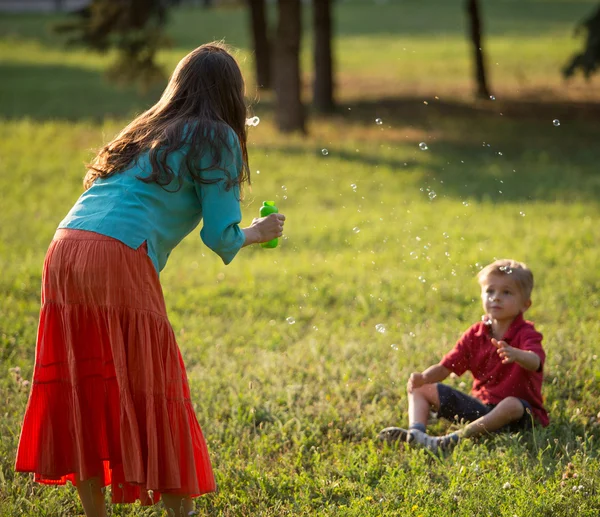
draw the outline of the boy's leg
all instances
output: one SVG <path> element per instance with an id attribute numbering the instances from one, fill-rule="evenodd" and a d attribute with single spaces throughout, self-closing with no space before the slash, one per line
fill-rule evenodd
<path id="1" fill-rule="evenodd" d="M 439 417 L 452 421 L 457 419 L 471 422 L 476 420 L 490 411 L 489 407 L 485 405 L 477 399 L 442 383 L 437 383 L 437 390 L 438 401 L 437 408 Z M 461 435 L 457 432 L 440 437 L 433 437 L 426 434 L 423 428 L 420 429 L 413 426 L 408 435 L 407 442 L 419 445 L 437 453 L 439 449 L 449 449 L 456 445 Z"/>
<path id="2" fill-rule="evenodd" d="M 427 424 L 430 410 L 431 408 L 438 412 L 440 407 L 440 402 L 437 383 L 433 384 L 426 384 L 408 393 L 409 406 L 408 410 L 409 422 L 409 429 L 416 425 L 422 427 L 423 432 Z"/>
<path id="3" fill-rule="evenodd" d="M 466 438 L 471 438 L 496 431 L 512 423 L 517 423 L 523 419 L 526 411 L 524 402 L 517 398 L 513 397 L 507 397 L 492 409 L 479 418 L 473 421 L 461 430 L 441 437 L 427 437 L 427 440 L 417 442 L 436 453 L 439 449 L 446 450 L 450 449 L 458 443 L 459 439 Z"/>
<path id="4" fill-rule="evenodd" d="M 77 476 L 76 483 L 76 487 L 83 506 L 86 517 L 107 517 L 104 495 L 101 487 L 99 478 L 96 477 L 81 481 Z"/>
<path id="5" fill-rule="evenodd" d="M 194 510 L 192 498 L 188 495 L 178 494 L 168 494 L 162 493 L 161 496 L 169 517 L 178 517 L 183 516 L 187 517 Z"/>
<path id="6" fill-rule="evenodd" d="M 409 436 L 409 431 L 414 429 L 425 432 L 430 409 L 439 410 L 440 403 L 438 393 L 437 384 L 427 384 L 408 393 L 409 405 L 408 414 L 409 412 L 409 430 L 398 427 L 389 427 L 384 429 L 378 434 L 378 439 L 390 442 L 397 441 L 406 441 Z"/>
<path id="7" fill-rule="evenodd" d="M 525 415 L 525 408 L 521 400 L 515 397 L 507 397 L 498 404 L 488 413 L 476 420 L 468 424 L 464 429 L 459 432 L 460 437 L 470 438 L 493 432 L 513 422 L 519 421 Z"/>

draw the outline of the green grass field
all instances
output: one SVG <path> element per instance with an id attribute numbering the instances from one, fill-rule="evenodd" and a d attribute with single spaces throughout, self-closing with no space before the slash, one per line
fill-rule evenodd
<path id="1" fill-rule="evenodd" d="M 337 2 L 336 54 L 339 113 L 328 119 L 310 116 L 309 137 L 280 136 L 273 127 L 272 96 L 263 93 L 252 108 L 262 122 L 250 130 L 249 147 L 253 184 L 244 201 L 244 223 L 250 223 L 263 199 L 275 199 L 287 218 L 285 238 L 277 250 L 247 249 L 227 268 L 206 249 L 195 231 L 176 249 L 161 276 L 170 317 L 187 365 L 196 411 L 211 451 L 219 492 L 196 500 L 200 515 L 247 516 L 519 516 L 598 516 L 600 511 L 599 405 L 600 377 L 598 244 L 600 240 L 600 182 L 597 128 L 600 79 L 563 81 L 559 70 L 581 41 L 572 37 L 573 25 L 594 8 L 596 1 L 483 1 L 491 84 L 497 101 L 474 103 L 461 1 L 438 1 Z M 0 29 L 0 516 L 70 516 L 83 514 L 73 487 L 46 488 L 12 471 L 17 443 L 33 364 L 43 257 L 56 227 L 81 192 L 85 161 L 133 115 L 156 101 L 160 88 L 143 94 L 107 83 L 102 74 L 111 58 L 63 47 L 47 27 L 56 16 L 2 15 Z M 527 261 L 536 276 L 533 305 L 528 315 L 544 335 L 547 354 L 545 394 L 552 425 L 527 434 L 503 435 L 461 444 L 450 456 L 439 460 L 422 451 L 382 446 L 374 439 L 383 426 L 407 423 L 405 384 L 409 374 L 436 363 L 466 328 L 481 317 L 476 271 L 501 256 Z M 175 12 L 169 27 L 175 45 L 159 57 L 168 70 L 195 45 L 217 37 L 239 47 L 252 98 L 252 67 L 244 9 L 206 11 L 187 8 Z M 133 506 L 113 506 L 111 516 L 161 516 L 161 508 Z M 310 36 L 306 35 L 303 58 L 308 98 L 310 79 Z M 448 381 L 455 387 L 470 385 L 468 376 Z M 433 423 L 434 433 L 448 430 L 447 422 Z"/>

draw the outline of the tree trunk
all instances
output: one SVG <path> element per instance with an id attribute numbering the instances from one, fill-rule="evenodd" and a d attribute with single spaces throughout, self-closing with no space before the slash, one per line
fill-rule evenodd
<path id="1" fill-rule="evenodd" d="M 314 79 L 313 102 L 316 110 L 322 113 L 332 112 L 334 110 L 333 89 L 332 33 L 331 0 L 313 0 L 314 50 L 314 66 L 315 74 Z"/>
<path id="2" fill-rule="evenodd" d="M 264 89 L 271 89 L 271 55 L 268 34 L 265 0 L 249 0 L 249 5 L 251 13 L 251 27 L 254 49 L 256 77 L 257 87 Z"/>
<path id="3" fill-rule="evenodd" d="M 477 97 L 490 99 L 490 94 L 486 78 L 484 55 L 481 39 L 482 25 L 480 15 L 479 4 L 478 0 L 467 0 L 466 8 L 470 23 L 470 31 L 473 48 L 475 69 L 475 76 L 477 87 Z"/>
<path id="4" fill-rule="evenodd" d="M 278 0 L 278 21 L 274 57 L 274 82 L 276 97 L 276 119 L 279 129 L 283 132 L 301 131 L 305 134 L 305 119 L 304 108 L 301 98 L 300 53 L 301 29 L 301 5 L 300 0 Z"/>

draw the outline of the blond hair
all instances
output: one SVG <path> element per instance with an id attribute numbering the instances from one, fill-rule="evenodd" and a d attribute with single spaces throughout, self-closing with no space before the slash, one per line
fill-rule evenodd
<path id="1" fill-rule="evenodd" d="M 532 272 L 525 263 L 520 262 L 510 259 L 499 259 L 484 267 L 477 275 L 478 283 L 482 284 L 485 279 L 491 275 L 510 275 L 517 285 L 525 299 L 529 301 L 534 285 L 534 280 Z"/>

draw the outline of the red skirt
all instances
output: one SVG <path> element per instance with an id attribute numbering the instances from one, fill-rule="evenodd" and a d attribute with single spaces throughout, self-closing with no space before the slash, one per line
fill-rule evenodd
<path id="1" fill-rule="evenodd" d="M 206 444 L 192 406 L 186 372 L 167 313 L 159 279 L 144 245 L 135 251 L 117 240 L 96 233 L 76 230 L 58 230 L 48 250 L 43 268 L 41 309 L 32 387 L 25 414 L 16 460 L 16 471 L 35 473 L 35 481 L 47 484 L 62 484 L 99 477 L 103 486 L 111 485 L 113 503 L 130 503 L 140 499 L 143 505 L 158 502 L 161 492 L 197 496 L 216 489 Z"/>

